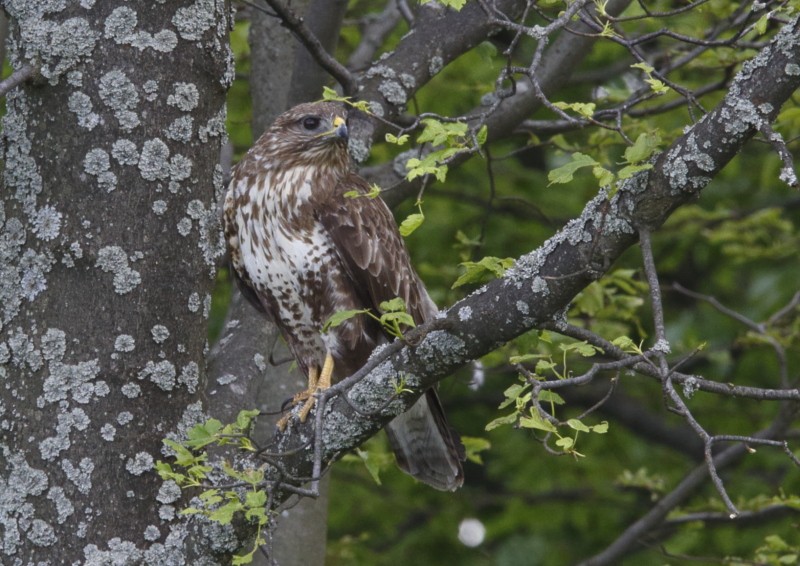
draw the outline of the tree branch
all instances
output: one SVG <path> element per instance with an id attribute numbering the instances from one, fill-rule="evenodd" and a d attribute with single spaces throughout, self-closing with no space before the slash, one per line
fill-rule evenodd
<path id="1" fill-rule="evenodd" d="M 38 68 L 30 64 L 26 64 L 0 83 L 0 96 L 4 96 L 9 92 L 33 76 L 38 72 Z"/>
<path id="2" fill-rule="evenodd" d="M 477 117 L 485 114 L 485 123 L 488 128 L 488 142 L 501 140 L 513 135 L 518 125 L 524 120 L 542 107 L 542 102 L 527 77 L 517 80 L 515 93 L 503 99 L 494 111 L 487 114 L 493 101 L 493 94 L 486 98 L 487 105 L 482 105 L 474 108 L 465 115 Z M 568 82 L 574 70 L 578 67 L 594 45 L 595 39 L 562 33 L 544 53 L 536 71 L 538 82 L 542 93 L 549 95 L 556 91 Z M 419 190 L 419 182 L 405 180 L 405 162 L 398 161 L 364 171 L 364 176 L 371 182 L 378 182 L 385 188 L 392 186 L 393 190 L 382 195 L 389 206 L 394 207 Z M 631 0 L 609 0 L 605 10 L 611 14 L 620 14 L 629 4 Z M 467 161 L 473 155 L 461 154 L 448 165 L 451 170 Z M 574 28 L 590 30 L 581 23 L 575 23 Z M 371 129 L 367 132 L 371 135 L 376 131 Z"/>
<path id="3" fill-rule="evenodd" d="M 410 407 L 422 392 L 471 359 L 475 359 L 528 330 L 559 318 L 562 311 L 577 293 L 607 270 L 616 258 L 637 241 L 637 228 L 656 229 L 681 205 L 693 199 L 757 131 L 761 121 L 774 119 L 781 106 L 800 84 L 800 76 L 785 73 L 786 65 L 800 57 L 800 38 L 795 21 L 785 27 L 756 58 L 746 63 L 723 101 L 654 160 L 654 169 L 626 180 L 609 204 L 603 193 L 589 203 L 581 214 L 540 248 L 519 259 L 503 278 L 495 280 L 461 301 L 433 321 L 408 334 L 412 347 L 396 341 L 376 351 L 364 371 L 321 394 L 314 450 L 301 451 L 286 459 L 284 465 L 302 476 L 321 471 L 321 465 L 362 442 L 399 413 Z M 376 417 L 366 418 L 356 413 L 345 400 L 334 397 L 359 378 L 347 394 L 363 411 L 378 408 L 395 392 L 391 382 L 402 377 L 414 394 L 402 394 Z M 314 430 L 314 422 L 297 426 L 280 439 L 280 446 L 296 446 Z M 672 498 L 679 501 L 708 476 L 705 465 L 686 478 L 687 485 Z M 744 447 L 739 445 L 726 450 L 713 460 L 719 468 L 744 454 Z M 633 525 L 632 529 L 650 528 L 664 517 L 657 512 L 658 521 Z M 763 439 L 775 434 L 785 426 L 777 424 L 764 433 Z"/>
<path id="4" fill-rule="evenodd" d="M 365 69 L 370 65 L 376 53 L 381 47 L 385 39 L 397 26 L 401 18 L 401 14 L 396 0 L 389 0 L 381 13 L 374 16 L 368 23 L 363 26 L 361 41 L 350 56 L 347 66 L 350 70 L 359 71 Z"/>
<path id="5" fill-rule="evenodd" d="M 304 22 L 302 18 L 298 17 L 295 12 L 278 0 L 264 0 L 281 19 L 284 26 L 294 33 L 298 39 L 320 65 L 324 69 L 340 83 L 346 96 L 353 96 L 357 90 L 357 82 L 350 72 L 325 50 L 325 48 Z M 241 0 L 246 4 L 264 12 L 263 7 L 248 0 Z"/>

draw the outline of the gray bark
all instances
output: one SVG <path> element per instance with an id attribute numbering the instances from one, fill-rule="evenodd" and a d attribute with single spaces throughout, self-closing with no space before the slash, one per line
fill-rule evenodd
<path id="1" fill-rule="evenodd" d="M 6 17 L 4 12 L 0 11 L 0 62 L 4 62 L 6 55 L 6 44 L 8 37 L 8 21 Z"/>
<path id="2" fill-rule="evenodd" d="M 577 36 L 566 32 L 561 34 L 545 52 L 536 74 L 540 86 L 545 95 L 549 96 L 565 85 L 575 71 L 590 52 L 596 40 L 594 37 Z M 496 111 L 487 117 L 488 137 L 490 142 L 496 141 L 510 137 L 519 123 L 540 109 L 542 105 L 529 81 L 523 77 L 518 79 L 516 94 L 504 100 Z M 385 193 L 384 199 L 391 208 L 418 192 L 420 180 L 407 181 L 402 174 L 405 169 L 390 163 L 363 170 L 363 174 L 371 182 L 376 182 L 382 187 L 394 187 L 392 191 Z M 611 16 L 618 15 L 630 4 L 630 0 L 609 0 L 606 9 Z M 477 15 L 470 20 L 470 29 L 487 30 Z M 580 33 L 591 33 L 590 29 L 581 21 L 570 26 Z M 487 107 L 479 106 L 467 114 L 472 115 L 479 115 L 487 110 Z M 450 168 L 458 166 L 472 157 L 466 156 L 451 163 Z M 370 128 L 364 133 L 375 134 L 374 130 Z"/>
<path id="3" fill-rule="evenodd" d="M 783 104 L 800 85 L 800 75 L 792 75 L 794 68 L 790 63 L 800 57 L 800 29 L 795 19 L 756 57 L 744 65 L 723 101 L 654 160 L 654 170 L 642 172 L 627 180 L 610 202 L 603 193 L 588 203 L 583 213 L 538 249 L 518 259 L 505 276 L 490 283 L 448 309 L 442 317 L 407 334 L 411 346 L 396 341 L 383 350 L 341 387 L 355 383 L 347 393 L 349 403 L 340 395 L 332 397 L 325 409 L 325 419 L 296 427 L 282 439 L 282 449 L 301 446 L 318 425 L 317 438 L 322 438 L 321 453 L 323 465 L 373 435 L 397 414 L 408 409 L 424 391 L 468 361 L 483 356 L 501 344 L 533 328 L 554 325 L 557 330 L 565 309 L 578 292 L 603 275 L 622 253 L 638 241 L 638 229 L 657 230 L 675 209 L 694 199 L 766 121 L 774 120 Z M 280 464 L 297 476 L 306 477 L 314 470 L 314 446 L 283 458 Z M 384 407 L 395 391 L 391 383 L 402 380 L 414 393 L 399 397 Z M 727 385 L 702 382 L 699 388 L 726 394 L 736 394 Z M 770 438 L 779 437 L 791 422 L 784 418 L 768 432 Z M 718 466 L 732 462 L 740 447 L 730 454 L 726 452 Z M 687 485 L 697 487 L 703 474 L 694 474 Z M 619 559 L 618 547 L 608 554 Z M 676 384 L 687 377 L 674 374 Z M 687 497 L 692 490 L 686 489 L 680 497 Z M 651 512 L 657 517 L 662 506 Z"/>
<path id="4" fill-rule="evenodd" d="M 217 161 L 224 134 L 225 94 L 233 75 L 228 46 L 229 6 L 225 3 L 88 2 L 61 8 L 59 3 L 25 0 L 8 0 L 3 4 L 11 21 L 9 57 L 15 69 L 30 61 L 41 66 L 41 77 L 8 95 L 2 130 L 5 166 L 0 219 L 0 298 L 2 322 L 0 337 L 0 552 L 2 564 L 31 563 L 65 564 L 102 563 L 157 564 L 186 562 L 190 527 L 177 513 L 183 503 L 179 488 L 161 481 L 151 467 L 167 455 L 161 439 L 177 436 L 200 419 L 208 309 L 217 260 L 223 251 L 213 206 L 223 187 Z M 214 564 L 204 539 L 192 543 L 206 564 Z"/>
<path id="5" fill-rule="evenodd" d="M 270 354 L 276 359 L 284 359 L 290 356 L 278 338 L 277 328 L 258 312 L 234 288 L 224 329 L 210 356 L 208 371 L 210 384 L 209 413 L 224 422 L 234 421 L 239 410 L 257 408 L 276 415 L 286 398 L 306 388 L 307 384 L 299 371 L 288 373 L 289 363 L 275 367 L 269 364 Z M 279 21 L 255 10 L 248 39 L 251 51 L 250 87 L 253 109 L 252 133 L 255 141 L 278 115 L 298 101 L 289 99 L 289 90 L 303 49 L 289 31 L 279 25 Z M 327 489 L 329 477 L 322 482 L 319 499 L 304 499 L 291 509 L 283 513 L 271 538 L 270 558 L 282 566 L 311 566 L 324 564 L 327 532 Z M 256 437 L 260 442 L 269 442 L 277 416 L 264 416 L 257 422 Z M 300 15 L 306 11 L 309 0 L 293 2 L 292 7 Z M 254 555 L 254 566 L 265 565 L 271 563 L 262 553 Z M 317 74 L 317 98 L 324 77 Z M 333 24 L 337 38 L 341 19 Z M 225 376 L 236 376 L 237 380 L 227 383 Z M 221 378 L 225 385 L 214 386 L 214 381 Z"/>
<path id="6" fill-rule="evenodd" d="M 306 23 L 310 29 L 329 53 L 334 53 L 338 42 L 342 19 L 348 4 L 347 0 L 312 0 L 305 19 Z M 290 106 L 320 99 L 322 94 L 322 87 L 328 79 L 328 75 L 315 61 L 309 52 L 304 47 L 299 47 L 297 53 L 289 96 Z"/>
<path id="7" fill-rule="evenodd" d="M 289 98 L 289 87 L 294 69 L 294 63 L 299 45 L 292 33 L 280 25 L 280 20 L 254 10 L 248 40 L 251 52 L 251 67 L 249 84 L 252 102 L 253 116 L 251 127 L 254 141 L 258 139 L 276 117 L 294 104 Z M 291 5 L 298 14 L 304 14 L 311 0 L 298 0 Z"/>

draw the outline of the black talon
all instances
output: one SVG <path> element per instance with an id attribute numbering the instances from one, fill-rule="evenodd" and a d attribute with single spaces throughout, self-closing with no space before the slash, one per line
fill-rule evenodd
<path id="1" fill-rule="evenodd" d="M 282 412 L 286 410 L 286 406 L 293 402 L 294 398 L 293 396 L 290 396 L 283 401 L 281 405 L 281 410 Z"/>

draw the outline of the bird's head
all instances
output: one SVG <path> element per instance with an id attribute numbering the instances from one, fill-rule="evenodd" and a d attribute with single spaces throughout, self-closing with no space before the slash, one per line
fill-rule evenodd
<path id="1" fill-rule="evenodd" d="M 284 159 L 283 165 L 288 167 L 303 166 L 328 166 L 345 169 L 348 167 L 348 143 L 349 137 L 346 121 L 346 112 L 342 105 L 332 102 L 319 102 L 299 105 L 279 116 L 264 136 L 269 145 Z"/>

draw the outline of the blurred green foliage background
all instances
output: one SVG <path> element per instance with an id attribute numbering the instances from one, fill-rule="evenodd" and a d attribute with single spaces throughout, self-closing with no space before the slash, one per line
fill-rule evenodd
<path id="1" fill-rule="evenodd" d="M 378 486 L 357 454 L 334 466 L 330 502 L 328 565 L 426 564 L 470 566 L 561 565 L 575 563 L 602 550 L 701 462 L 696 455 L 659 442 L 637 421 L 623 422 L 604 408 L 585 419 L 589 426 L 608 419 L 608 434 L 582 434 L 577 443 L 583 458 L 552 457 L 532 437 L 532 431 L 504 426 L 485 432 L 485 425 L 502 414 L 503 391 L 518 381 L 507 359 L 519 353 L 554 353 L 565 340 L 554 335 L 551 345 L 529 334 L 482 359 L 484 383 L 471 387 L 478 369 L 467 366 L 442 384 L 441 395 L 451 422 L 464 436 L 485 439 L 492 447 L 479 453 L 482 463 L 467 462 L 465 487 L 455 493 L 440 493 L 416 483 L 393 466 L 384 437 L 371 439 L 362 455 L 381 471 Z M 765 321 L 798 292 L 800 196 L 778 179 L 781 161 L 767 144 L 754 141 L 713 181 L 697 202 L 681 208 L 652 239 L 663 293 L 673 361 L 707 344 L 682 370 L 717 381 L 762 387 L 780 387 L 775 352 L 743 325 L 706 304 L 669 290 L 672 283 L 709 295 L 755 321 Z M 538 247 L 597 194 L 598 185 L 589 168 L 579 171 L 570 184 L 548 186 L 547 172 L 567 162 L 572 151 L 582 151 L 614 171 L 626 146 L 615 132 L 590 127 L 546 140 L 520 134 L 490 146 L 496 193 L 492 199 L 486 159 L 475 158 L 449 174 L 446 183 L 429 186 L 422 200 L 426 221 L 406 240 L 414 263 L 437 304 L 444 309 L 478 286 L 450 288 L 463 271 L 459 263 L 488 256 L 516 258 Z M 797 564 L 798 514 L 783 519 L 742 527 L 691 522 L 666 528 L 641 541 L 643 549 L 620 564 L 648 566 L 686 563 L 665 553 L 722 559 L 735 556 L 770 564 Z M 634 247 L 612 269 L 612 275 L 584 290 L 569 311 L 570 321 L 613 339 L 623 335 L 652 346 L 653 326 L 639 249 Z M 482 44 L 445 68 L 409 103 L 409 111 L 455 116 L 467 112 L 492 90 L 503 60 L 501 40 Z M 779 497 L 799 510 L 800 475 L 783 452 L 762 446 L 737 467 L 722 474 L 730 494 L 741 510 L 757 510 Z M 694 415 L 712 433 L 749 435 L 765 427 L 778 411 L 778 404 L 720 397 L 700 392 L 687 401 Z M 603 81 L 582 81 L 583 73 L 624 64 L 629 57 L 619 45 L 599 40 L 573 81 L 551 100 L 588 103 L 599 85 L 610 94 L 597 107 L 613 106 L 616 94 L 628 95 L 625 73 L 610 73 Z M 248 21 L 239 21 L 231 37 L 238 77 L 229 94 L 228 130 L 238 159 L 253 142 L 250 130 Z M 686 445 L 696 442 L 680 417 L 664 410 L 660 384 L 647 377 L 623 375 L 614 398 L 641 411 L 666 431 L 686 434 Z M 734 64 L 752 57 L 756 49 L 713 48 L 669 77 L 689 89 L 723 79 Z M 690 12 L 662 20 L 645 19 L 623 25 L 626 30 L 644 33 L 665 27 L 696 37 L 739 5 L 725 0 L 712 0 Z M 622 122 L 629 138 L 658 129 L 664 149 L 691 121 L 685 105 L 672 111 Z M 769 331 L 787 349 L 790 378 L 798 377 L 800 322 L 796 310 Z M 577 416 L 607 391 L 612 374 L 569 396 L 558 409 L 561 420 Z M 700 511 L 725 511 L 710 482 L 673 516 Z M 797 94 L 783 110 L 776 126 L 787 140 L 800 134 L 800 111 Z M 223 271 L 212 303 L 212 339 L 222 324 L 230 288 L 227 272 Z M 466 518 L 478 518 L 486 528 L 485 540 L 473 549 L 458 541 L 459 524 Z M 336 57 L 343 62 L 361 38 L 357 25 L 344 26 Z M 380 9 L 382 1 L 352 0 L 346 19 L 353 20 Z M 386 162 L 399 151 L 395 145 L 376 143 L 368 165 Z M 536 44 L 524 37 L 515 57 L 524 63 Z M 383 49 L 390 51 L 409 28 L 402 22 Z M 708 110 L 721 100 L 724 89 L 699 99 Z M 652 11 L 669 10 L 679 4 L 663 0 L 647 3 Z M 579 355 L 568 364 L 575 376 L 589 365 Z M 412 200 L 396 209 L 398 221 L 416 210 Z M 678 97 L 673 91 L 644 105 L 655 107 Z M 665 40 L 654 42 L 653 52 L 675 46 Z M 624 15 L 643 13 L 634 3 Z M 545 109 L 535 119 L 556 118 Z M 560 4 L 547 11 L 557 15 Z"/>

